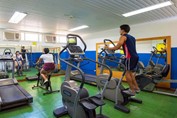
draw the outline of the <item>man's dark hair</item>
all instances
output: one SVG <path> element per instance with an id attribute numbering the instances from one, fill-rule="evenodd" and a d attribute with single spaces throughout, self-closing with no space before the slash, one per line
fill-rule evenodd
<path id="1" fill-rule="evenodd" d="M 44 48 L 44 52 L 45 54 L 49 53 L 49 48 Z"/>
<path id="2" fill-rule="evenodd" d="M 129 33 L 130 29 L 130 26 L 126 24 L 124 24 L 120 26 L 120 29 L 126 31 L 124 32 Z"/>

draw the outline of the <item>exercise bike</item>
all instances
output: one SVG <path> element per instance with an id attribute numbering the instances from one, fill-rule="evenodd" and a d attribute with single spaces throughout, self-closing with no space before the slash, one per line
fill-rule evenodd
<path id="1" fill-rule="evenodd" d="M 132 95 L 131 94 L 127 94 L 126 91 L 129 89 L 123 88 L 125 87 L 121 84 L 126 72 L 124 64 L 113 60 L 111 60 L 108 58 L 106 57 L 110 55 L 111 54 L 113 55 L 115 52 L 112 50 L 102 49 L 102 51 L 101 53 L 105 52 L 105 56 L 103 57 L 102 58 L 102 64 L 105 64 L 107 60 L 108 61 L 113 62 L 119 65 L 123 68 L 123 72 L 121 78 L 119 79 L 115 78 L 111 78 L 111 79 L 108 85 L 103 94 L 103 96 L 107 99 L 115 102 L 115 104 L 114 108 L 124 112 L 127 113 L 131 112 L 130 111 L 130 109 L 124 106 L 130 102 L 142 103 L 142 100 L 137 99 L 132 97 Z M 103 74 L 104 67 L 102 66 L 101 65 L 100 71 L 100 75 L 97 77 L 96 82 L 99 90 L 102 90 L 104 87 L 106 79 L 104 79 L 108 77 L 108 75 L 107 74 Z M 111 43 L 114 47 L 115 45 L 111 40 L 107 39 L 105 39 L 104 42 L 105 46 L 107 46 L 107 43 Z M 99 55 L 101 55 L 100 53 Z"/>
<path id="2" fill-rule="evenodd" d="M 26 53 L 25 52 L 25 57 L 22 63 L 23 63 L 23 71 L 30 71 L 29 66 L 28 54 Z"/>
<path id="3" fill-rule="evenodd" d="M 20 64 L 20 60 L 16 59 L 15 61 L 16 61 L 18 65 L 16 69 L 16 72 L 17 76 L 26 76 L 24 75 L 23 74 L 23 68 L 22 70 L 23 63 L 21 66 Z"/>
<path id="4" fill-rule="evenodd" d="M 32 87 L 32 89 L 36 88 L 40 88 L 46 91 L 46 92 L 43 93 L 43 95 L 49 94 L 57 92 L 60 92 L 60 90 L 53 90 L 52 87 L 50 79 L 51 79 L 52 72 L 48 74 L 48 84 L 46 85 L 44 85 L 44 81 L 42 77 L 41 76 L 40 71 L 42 68 L 42 64 L 40 63 L 41 64 L 36 64 L 36 68 L 38 71 L 37 77 L 38 76 L 37 80 L 37 84 Z"/>

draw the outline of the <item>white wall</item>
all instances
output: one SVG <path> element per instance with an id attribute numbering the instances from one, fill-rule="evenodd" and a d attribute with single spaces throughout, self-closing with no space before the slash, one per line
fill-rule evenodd
<path id="1" fill-rule="evenodd" d="M 172 47 L 177 47 L 177 17 L 172 17 L 174 18 L 170 18 L 156 21 L 141 24 L 133 25 L 131 26 L 131 30 L 130 34 L 136 37 L 137 38 L 146 38 L 150 37 L 167 36 L 171 36 L 172 38 Z M 87 50 L 96 50 L 96 43 L 101 42 L 103 42 L 103 39 L 107 38 L 113 40 L 119 39 L 119 26 L 118 28 L 105 31 L 91 34 L 86 36 L 84 36 L 84 38 L 86 42 L 88 47 Z"/>

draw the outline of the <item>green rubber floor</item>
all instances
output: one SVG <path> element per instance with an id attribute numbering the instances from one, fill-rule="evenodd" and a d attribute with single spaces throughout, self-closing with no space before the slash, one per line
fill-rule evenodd
<path id="1" fill-rule="evenodd" d="M 115 109 L 114 108 L 114 103 L 107 100 L 105 100 L 106 104 L 103 108 L 103 113 L 110 117 L 111 118 L 124 118 L 128 117 L 133 118 L 177 118 L 177 98 L 173 97 L 155 94 L 153 93 L 142 92 L 135 97 L 140 98 L 143 100 L 143 104 L 131 103 L 126 106 L 131 109 L 131 113 L 127 114 L 119 111 Z M 25 89 L 32 95 L 34 100 L 32 104 L 15 108 L 9 110 L 3 111 L 0 112 L 0 118 L 54 118 L 53 114 L 53 110 L 58 107 L 62 106 L 61 96 L 60 93 L 55 93 L 43 96 L 45 95 L 41 94 L 45 91 L 38 89 L 32 90 L 31 87 L 37 83 L 34 81 L 25 81 L 23 82 L 19 82 L 20 85 Z M 53 90 L 54 89 L 60 89 L 60 86 L 64 78 L 63 76 L 61 77 L 52 77 Z M 91 95 L 95 95 L 93 94 L 97 93 L 97 89 L 95 86 L 85 85 L 85 86 L 88 90 L 90 94 Z M 70 118 L 67 115 L 62 117 L 63 118 Z M 100 109 L 97 109 L 97 114 L 99 110 Z"/>
<path id="2" fill-rule="evenodd" d="M 18 76 L 15 72 L 15 76 L 17 80 L 23 80 L 27 77 L 33 76 L 37 76 L 36 75 L 38 72 L 39 71 L 35 68 L 30 68 L 29 71 L 23 71 L 23 76 Z M 57 72 L 59 73 L 54 73 L 57 74 L 64 74 L 64 72 L 62 71 Z M 10 74 L 9 74 L 10 76 L 12 75 Z"/>

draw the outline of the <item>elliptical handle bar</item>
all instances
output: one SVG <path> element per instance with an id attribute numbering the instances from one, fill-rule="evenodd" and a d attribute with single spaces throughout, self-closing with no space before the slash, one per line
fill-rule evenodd
<path id="1" fill-rule="evenodd" d="M 61 56 L 61 55 L 68 47 L 68 43 L 66 46 L 65 45 L 61 51 L 60 50 L 59 56 Z"/>
<path id="2" fill-rule="evenodd" d="M 69 37 L 75 36 L 73 37 L 78 37 L 84 45 L 84 50 L 83 51 L 85 52 L 87 48 L 87 46 L 83 39 L 78 35 L 74 34 L 68 34 L 67 36 L 67 40 Z"/>
<path id="3" fill-rule="evenodd" d="M 158 52 L 157 48 L 154 46 L 152 47 L 155 52 Z"/>
<path id="4" fill-rule="evenodd" d="M 104 39 L 104 44 L 107 46 L 106 42 L 110 42 L 110 43 L 114 45 L 112 46 L 115 46 L 114 42 L 112 40 L 108 39 Z"/>
<path id="5" fill-rule="evenodd" d="M 5 55 L 5 52 L 8 50 L 10 52 L 11 56 L 13 56 L 12 52 L 10 48 L 5 48 L 5 51 L 4 49 L 3 55 Z"/>

